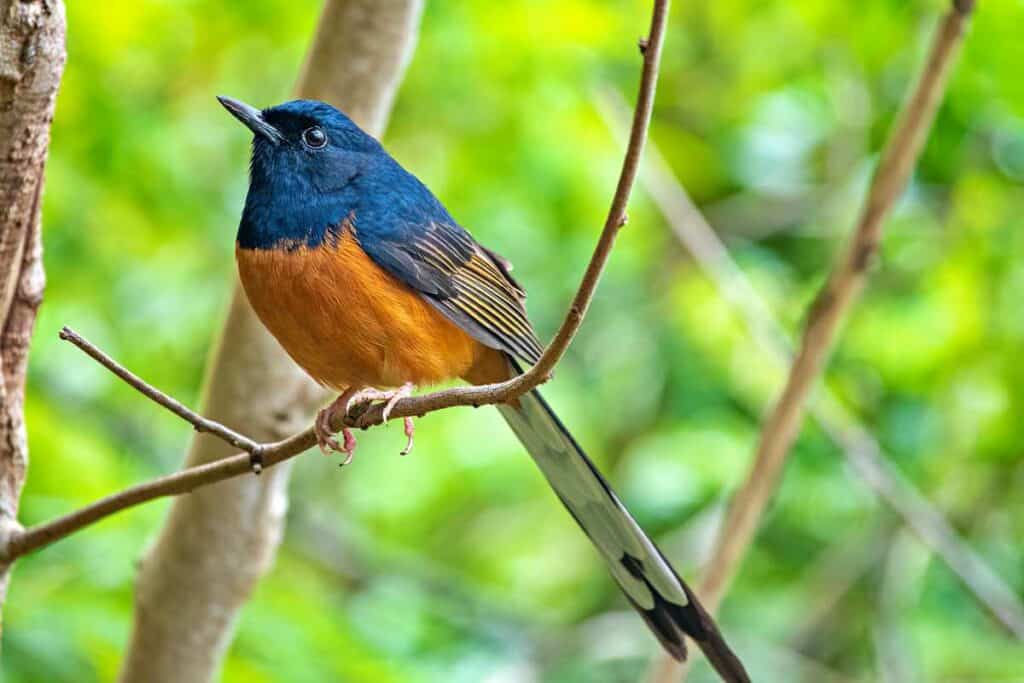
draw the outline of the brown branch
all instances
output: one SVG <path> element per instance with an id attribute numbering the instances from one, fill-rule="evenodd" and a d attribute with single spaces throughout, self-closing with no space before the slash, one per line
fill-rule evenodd
<path id="1" fill-rule="evenodd" d="M 469 387 L 460 387 L 403 399 L 391 411 L 390 418 L 417 416 L 454 406 L 474 406 L 507 402 L 544 383 L 566 351 L 583 320 L 619 231 L 626 221 L 625 209 L 635 180 L 652 112 L 658 68 L 664 37 L 669 0 L 655 0 L 649 34 L 641 44 L 643 67 L 630 136 L 619 178 L 606 221 L 580 285 L 562 325 L 536 365 L 520 376 L 501 383 Z M 213 421 L 200 416 L 123 368 L 101 351 L 66 327 L 61 334 L 143 394 L 203 431 L 207 431 L 246 451 L 215 462 L 194 467 L 130 487 L 62 517 L 13 533 L 0 552 L 0 559 L 9 561 L 46 546 L 114 513 L 157 498 L 176 495 L 248 472 L 255 459 L 268 468 L 308 450 L 316 443 L 312 427 L 281 441 L 259 444 Z M 332 427 L 364 428 L 382 423 L 382 406 L 377 404 L 357 416 L 347 415 Z"/>
<path id="2" fill-rule="evenodd" d="M 64 4 L 58 0 L 0 0 L 0 544 L 20 529 L 17 518 L 20 497 L 27 470 L 29 453 L 24 415 L 25 384 L 30 343 L 45 284 L 40 231 L 40 199 L 43 188 L 52 117 L 66 57 Z M 0 609 L 5 601 L 11 565 L 0 561 Z"/>
<path id="3" fill-rule="evenodd" d="M 12 535 L 2 556 L 9 561 L 46 546 L 115 513 L 158 498 L 177 495 L 249 472 L 251 468 L 251 453 L 240 453 L 214 462 L 192 467 L 130 487 L 49 522 L 33 526 Z M 300 454 L 317 442 L 310 429 L 278 442 L 261 445 L 263 465 L 269 467 Z"/>
<path id="4" fill-rule="evenodd" d="M 868 192 L 866 202 L 851 242 L 811 308 L 802 339 L 783 392 L 765 424 L 752 468 L 732 502 L 705 576 L 702 593 L 709 608 L 714 609 L 720 601 L 754 535 L 763 512 L 778 483 L 785 460 L 802 422 L 804 403 L 817 381 L 843 318 L 862 290 L 868 268 L 877 252 L 883 220 L 904 187 L 917 160 L 941 99 L 956 50 L 961 41 L 973 3 L 955 2 L 940 24 L 926 65 L 889 138 Z"/>

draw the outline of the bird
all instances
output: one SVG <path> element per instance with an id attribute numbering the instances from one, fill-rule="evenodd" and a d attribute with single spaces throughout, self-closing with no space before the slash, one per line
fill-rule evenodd
<path id="1" fill-rule="evenodd" d="M 508 380 L 539 359 L 543 349 L 526 313 L 524 288 L 512 277 L 510 262 L 475 240 L 452 216 L 432 192 L 344 113 L 323 101 L 293 100 L 263 110 L 225 96 L 217 97 L 223 107 L 253 133 L 248 189 L 238 229 L 235 252 L 240 282 L 256 315 L 289 355 L 315 381 L 340 395 L 317 415 L 315 429 L 321 449 L 344 452 L 348 463 L 356 447 L 354 436 L 345 428 L 340 442 L 331 432 L 331 419 L 360 402 L 383 401 L 386 421 L 395 402 L 416 388 L 454 379 L 483 384 Z M 686 658 L 685 635 L 697 643 L 724 681 L 746 683 L 748 674 L 711 617 L 648 535 L 642 530 L 607 481 L 537 390 L 496 406 L 566 508 L 593 543 L 619 587 L 669 654 L 680 661 Z M 411 449 L 414 429 L 411 419 L 405 417 L 406 451 Z"/>

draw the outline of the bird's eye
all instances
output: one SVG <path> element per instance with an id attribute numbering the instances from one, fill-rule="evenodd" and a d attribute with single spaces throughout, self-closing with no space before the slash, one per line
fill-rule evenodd
<path id="1" fill-rule="evenodd" d="M 318 149 L 324 147 L 327 142 L 327 137 L 323 130 L 318 126 L 314 126 L 306 129 L 302 134 L 302 140 L 305 145 L 312 149 Z"/>

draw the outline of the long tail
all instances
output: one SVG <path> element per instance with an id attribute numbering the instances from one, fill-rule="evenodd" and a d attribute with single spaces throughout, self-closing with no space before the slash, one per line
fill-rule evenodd
<path id="1" fill-rule="evenodd" d="M 534 391 L 519 398 L 516 404 L 499 405 L 500 412 L 529 452 L 562 502 L 605 559 L 615 580 L 666 650 L 679 661 L 686 658 L 685 634 L 695 641 L 723 680 L 729 683 L 749 683 L 749 678 L 741 662 L 725 642 L 716 625 L 689 588 L 679 577 L 654 543 L 639 526 L 603 477 L 538 392 Z"/>

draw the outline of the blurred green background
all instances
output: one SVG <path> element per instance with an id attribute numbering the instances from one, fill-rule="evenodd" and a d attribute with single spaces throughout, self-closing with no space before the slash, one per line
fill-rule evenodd
<path id="1" fill-rule="evenodd" d="M 219 3 L 150 1 L 68 4 L 68 64 L 58 101 L 44 205 L 45 257 L 49 284 L 32 351 L 28 411 L 32 461 L 20 518 L 34 523 L 178 466 L 191 431 L 57 338 L 59 326 L 69 323 L 149 380 L 194 406 L 208 349 L 228 300 L 235 228 L 245 192 L 249 138 L 212 98 L 223 92 L 265 107 L 288 98 L 320 8 L 313 0 L 250 0 Z M 311 454 L 295 463 L 287 535 L 279 559 L 243 612 L 223 681 L 638 681 L 656 647 L 607 576 L 596 556 L 493 410 L 457 409 L 420 420 L 415 453 L 400 460 L 398 427 L 367 432 L 351 469 Z M 876 436 L 897 467 L 930 497 L 1018 594 L 1024 593 L 1024 364 L 1024 191 L 1024 5 L 1018 0 L 982 1 L 921 166 L 887 226 L 880 264 L 837 349 L 827 381 Z M 946 3 L 932 0 L 825 3 L 814 0 L 675 2 L 651 136 L 781 321 L 794 332 L 854 219 L 879 148 Z M 542 338 L 554 332 L 593 245 L 620 163 L 621 147 L 600 116 L 594 98 L 611 87 L 632 101 L 639 70 L 635 39 L 645 31 L 650 5 L 639 0 L 595 1 L 428 2 L 420 41 L 384 142 L 479 239 L 512 259 Z M 589 319 L 546 394 L 685 577 L 696 577 L 727 495 L 745 474 L 765 406 L 781 386 L 779 372 L 640 188 Z M 860 482 L 825 435 L 812 425 L 804 429 L 763 528 L 722 610 L 722 624 L 761 681 L 1024 681 L 1024 646 L 1008 637 L 962 586 Z M 18 562 L 5 612 L 3 679 L 12 683 L 109 681 L 115 676 L 131 622 L 134 565 L 168 509 L 166 501 L 136 508 Z M 713 680 L 702 662 L 692 680 Z"/>

